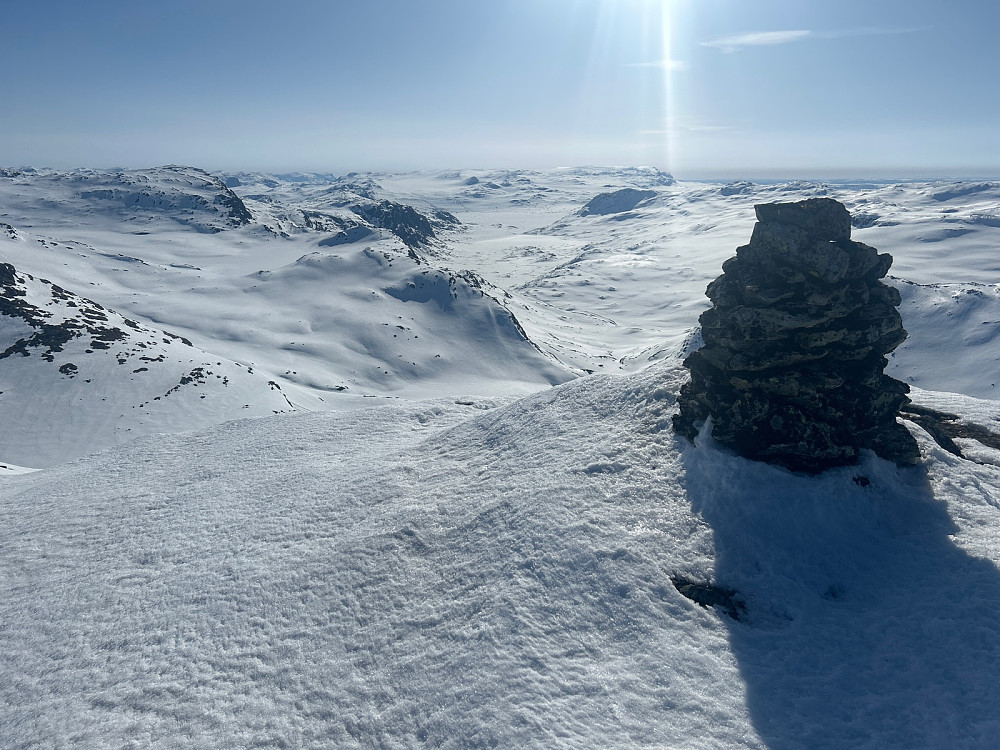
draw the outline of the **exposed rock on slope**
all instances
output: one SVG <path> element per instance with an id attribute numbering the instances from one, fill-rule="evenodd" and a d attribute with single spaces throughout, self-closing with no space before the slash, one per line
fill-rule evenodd
<path id="1" fill-rule="evenodd" d="M 155 169 L 113 173 L 94 172 L 75 176 L 81 187 L 80 197 L 99 206 L 103 206 L 123 215 L 146 213 L 165 215 L 183 224 L 187 224 L 203 231 L 216 232 L 251 224 L 253 216 L 239 197 L 218 177 L 198 168 L 169 165 Z"/>
<path id="2" fill-rule="evenodd" d="M 222 179 L 199 168 L 170 165 L 148 169 L 123 171 L 80 169 L 66 172 L 44 171 L 5 174 L 13 183 L 4 190 L 2 213 L 16 224 L 24 227 L 39 226 L 73 228 L 102 225 L 111 220 L 130 230 L 174 229 L 179 225 L 204 233 L 218 233 L 252 224 L 255 218 L 243 202 Z M 57 206 L 59 210 L 39 211 L 40 208 Z"/>
<path id="3" fill-rule="evenodd" d="M 4 316 L 4 335 L 1 341 L 0 360 L 17 355 L 29 358 L 34 350 L 42 359 L 51 362 L 67 343 L 75 339 L 88 339 L 86 353 L 110 349 L 112 343 L 129 339 L 128 329 L 138 331 L 143 328 L 136 322 L 114 315 L 119 321 L 112 321 L 102 306 L 71 294 L 64 289 L 43 279 L 18 274 L 12 265 L 4 263 L 0 265 L 0 315 Z M 34 290 L 48 292 L 49 298 L 44 307 L 37 304 L 37 294 L 28 294 Z M 180 340 L 190 347 L 190 342 L 173 334 L 160 332 L 167 339 Z M 61 309 L 59 314 L 50 308 L 54 306 Z M 77 371 L 75 364 L 71 369 Z"/>
<path id="4" fill-rule="evenodd" d="M 5 428 L 0 435 L 0 460 L 36 468 L 51 465 L 151 432 L 180 431 L 233 419 L 288 411 L 293 408 L 276 382 L 254 373 L 252 367 L 209 354 L 181 336 L 134 321 L 48 281 L 16 270 L 11 264 L 0 264 L 0 418 Z"/>
<path id="5" fill-rule="evenodd" d="M 350 206 L 350 210 L 374 226 L 389 230 L 411 249 L 417 249 L 427 245 L 436 238 L 435 230 L 460 224 L 458 219 L 446 211 L 437 211 L 430 217 L 426 216 L 410 206 L 386 200 L 378 202 L 362 202 Z"/>
<path id="6" fill-rule="evenodd" d="M 750 242 L 723 264 L 724 273 L 709 285 L 707 293 L 714 306 L 700 317 L 705 345 L 684 360 L 693 377 L 682 389 L 680 413 L 674 418 L 675 430 L 693 440 L 702 422 L 711 417 L 714 438 L 746 457 L 781 464 L 793 470 L 816 472 L 855 461 L 861 448 L 873 449 L 881 457 L 905 463 L 920 457 L 914 439 L 895 417 L 907 401 L 908 386 L 884 374 L 885 356 L 907 337 L 898 312 L 899 292 L 881 282 L 892 262 L 891 256 L 850 240 L 851 220 L 845 206 L 827 197 L 796 202 L 756 205 L 757 219 Z"/>

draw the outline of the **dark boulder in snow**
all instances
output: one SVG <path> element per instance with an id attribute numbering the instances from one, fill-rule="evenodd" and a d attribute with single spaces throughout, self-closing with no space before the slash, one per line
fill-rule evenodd
<path id="1" fill-rule="evenodd" d="M 682 576 L 672 576 L 670 580 L 679 593 L 703 607 L 717 607 L 725 614 L 737 621 L 744 621 L 747 615 L 746 605 L 735 590 L 721 587 L 711 584 L 703 584 L 692 581 Z"/>
<path id="2" fill-rule="evenodd" d="M 17 284 L 16 269 L 11 264 L 5 263 L 0 263 L 0 286 L 5 288 Z M 4 296 L 8 296 L 5 292 Z M 14 293 L 16 297 L 16 292 Z"/>
<path id="3" fill-rule="evenodd" d="M 652 190 L 643 190 L 632 188 L 624 188 L 613 192 L 599 194 L 590 200 L 580 211 L 580 215 L 584 216 L 593 215 L 606 215 L 630 211 L 642 202 L 656 196 L 656 192 Z"/>
<path id="4" fill-rule="evenodd" d="M 705 345 L 684 360 L 692 379 L 682 388 L 679 414 L 674 417 L 674 430 L 693 440 L 705 419 L 712 418 L 712 437 L 745 457 L 776 463 L 796 471 L 817 472 L 856 461 L 860 449 L 871 449 L 881 457 L 908 464 L 920 457 L 915 440 L 895 417 L 908 401 L 908 386 L 884 374 L 886 355 L 907 337 L 898 312 L 900 293 L 879 281 L 890 268 L 892 257 L 850 239 L 850 215 L 843 205 L 827 197 L 797 202 L 755 206 L 758 220 L 749 243 L 723 264 L 724 273 L 708 286 L 707 293 L 714 306 L 700 317 Z"/>

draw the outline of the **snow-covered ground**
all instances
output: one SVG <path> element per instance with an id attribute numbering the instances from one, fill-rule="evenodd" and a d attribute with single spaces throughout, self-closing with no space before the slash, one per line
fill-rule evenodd
<path id="1" fill-rule="evenodd" d="M 0 171 L 0 271 L 6 306 L 0 319 L 0 634 L 0 747 L 237 747 L 848 747 L 991 748 L 1000 732 L 1000 452 L 988 436 L 998 434 L 1000 183 L 737 184 L 679 183 L 652 169 L 332 175 L 220 175 L 171 166 L 137 173 Z M 906 470 L 867 455 L 860 465 L 807 478 L 731 455 L 704 437 L 691 446 L 669 427 L 707 284 L 753 229 L 753 204 L 816 195 L 840 198 L 855 216 L 854 238 L 892 254 L 908 339 L 893 356 L 889 372 L 912 385 L 914 403 L 954 414 L 969 430 L 959 442 L 969 461 L 946 452 L 913 423 L 924 461 Z M 681 579 L 735 594 L 739 620 L 680 595 Z"/>

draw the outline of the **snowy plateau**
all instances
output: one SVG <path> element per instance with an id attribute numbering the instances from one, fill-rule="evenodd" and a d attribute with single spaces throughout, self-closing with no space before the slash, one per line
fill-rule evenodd
<path id="1" fill-rule="evenodd" d="M 680 182 L 652 168 L 271 175 L 170 166 L 144 170 L 0 169 L 0 707 L 1 748 L 997 748 L 1000 730 L 1000 182 Z M 692 445 L 670 429 L 687 354 L 699 345 L 698 315 L 710 305 L 704 290 L 754 228 L 754 203 L 835 197 L 853 214 L 853 238 L 894 256 L 890 277 L 909 337 L 891 356 L 887 373 L 909 384 L 914 404 L 951 415 L 962 456 L 946 450 L 918 424 L 904 421 L 922 448 L 920 464 L 903 468 L 866 453 L 859 464 L 810 477 L 734 456 L 703 434 Z"/>

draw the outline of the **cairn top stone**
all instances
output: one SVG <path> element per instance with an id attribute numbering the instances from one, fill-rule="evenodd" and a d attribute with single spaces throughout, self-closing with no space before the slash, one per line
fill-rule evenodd
<path id="1" fill-rule="evenodd" d="M 851 218 L 846 206 L 831 198 L 813 198 L 797 202 L 760 204 L 754 206 L 758 221 L 765 223 L 777 223 L 795 226 L 805 230 L 809 236 L 815 239 L 830 241 L 849 240 L 851 232 Z"/>

